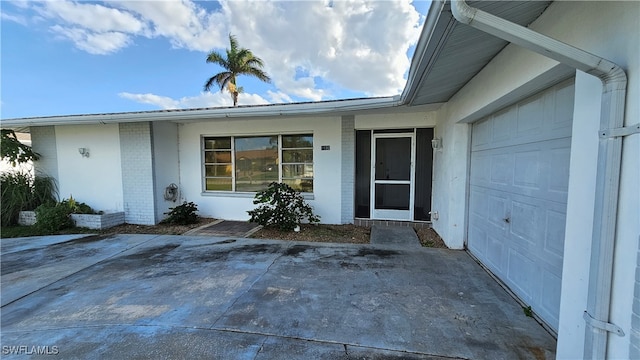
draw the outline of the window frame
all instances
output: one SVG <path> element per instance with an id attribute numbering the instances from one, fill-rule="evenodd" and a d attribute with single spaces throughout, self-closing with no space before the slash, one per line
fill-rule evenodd
<path id="1" fill-rule="evenodd" d="M 305 192 L 301 191 L 301 194 L 313 197 L 315 189 L 315 150 L 315 135 L 313 131 L 299 131 L 301 132 L 271 133 L 228 135 L 224 134 L 218 135 L 201 135 L 200 143 L 201 151 L 201 188 L 203 194 L 214 195 L 225 195 L 233 197 L 247 195 L 253 196 L 256 192 L 248 191 L 236 191 L 236 170 L 237 172 L 235 138 L 262 137 L 277 136 L 278 140 L 278 157 L 277 161 L 278 169 L 278 182 L 283 183 L 283 165 L 311 165 L 313 170 L 313 177 L 301 178 L 305 180 L 311 180 L 313 188 L 312 192 Z M 205 146 L 207 139 L 218 139 L 226 138 L 230 140 L 231 146 L 231 164 L 232 168 L 230 177 L 215 177 L 207 176 L 206 171 L 206 166 L 218 163 L 206 163 L 206 151 L 215 151 L 215 149 L 206 149 Z M 283 136 L 310 136 L 312 139 L 312 146 L 303 148 L 285 148 L 284 150 L 311 149 L 312 161 L 303 163 L 283 163 L 283 143 L 282 140 Z M 207 190 L 207 178 L 231 178 L 231 190 Z M 288 180 L 295 178 L 284 178 Z"/>

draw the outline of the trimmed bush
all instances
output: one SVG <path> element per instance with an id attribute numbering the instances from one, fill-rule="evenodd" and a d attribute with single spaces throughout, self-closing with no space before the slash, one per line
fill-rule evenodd
<path id="1" fill-rule="evenodd" d="M 169 212 L 163 214 L 168 215 L 168 217 L 160 222 L 164 224 L 169 224 L 184 225 L 193 224 L 198 222 L 197 205 L 192 202 L 185 202 L 181 205 L 171 208 Z"/>
<path id="2" fill-rule="evenodd" d="M 249 221 L 254 222 L 266 227 L 276 227 L 284 231 L 292 231 L 305 219 L 310 223 L 316 223 L 320 221 L 320 216 L 315 215 L 311 206 L 306 203 L 302 195 L 285 183 L 271 182 L 267 189 L 256 193 L 253 204 L 261 204 L 256 209 L 247 212 L 251 217 Z"/>

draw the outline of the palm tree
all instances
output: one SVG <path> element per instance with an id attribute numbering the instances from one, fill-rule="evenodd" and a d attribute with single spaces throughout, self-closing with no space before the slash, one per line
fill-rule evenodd
<path id="1" fill-rule="evenodd" d="M 235 36 L 229 34 L 230 48 L 226 50 L 226 56 L 215 50 L 211 51 L 207 57 L 206 62 L 217 64 L 225 70 L 220 72 L 208 79 L 204 86 L 204 91 L 209 91 L 215 82 L 222 92 L 226 86 L 232 97 L 234 106 L 237 106 L 238 98 L 238 94 L 242 92 L 242 88 L 237 86 L 236 79 L 238 75 L 246 75 L 253 76 L 265 82 L 269 83 L 271 79 L 262 69 L 263 65 L 263 61 L 252 53 L 249 49 L 243 48 L 239 48 L 237 40 Z"/>

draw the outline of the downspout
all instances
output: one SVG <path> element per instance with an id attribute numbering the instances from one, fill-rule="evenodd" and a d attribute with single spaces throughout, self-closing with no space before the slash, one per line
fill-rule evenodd
<path id="1" fill-rule="evenodd" d="M 623 330 L 609 322 L 614 251 L 621 163 L 622 137 L 636 131 L 629 128 L 623 128 L 627 78 L 625 72 L 617 65 L 607 60 L 544 35 L 527 28 L 469 6 L 464 0 L 452 0 L 451 5 L 453 15 L 459 21 L 480 30 L 597 77 L 603 82 L 601 109 L 595 202 L 587 308 L 583 315 L 586 322 L 584 357 L 602 359 L 606 357 L 608 331 L 624 336 Z"/>

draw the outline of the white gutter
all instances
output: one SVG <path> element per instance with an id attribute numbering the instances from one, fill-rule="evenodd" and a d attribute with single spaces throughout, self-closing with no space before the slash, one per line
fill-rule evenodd
<path id="1" fill-rule="evenodd" d="M 613 261 L 619 189 L 622 143 L 622 136 L 636 131 L 623 127 L 627 79 L 625 72 L 617 65 L 607 60 L 551 38 L 519 25 L 469 6 L 464 0 L 452 0 L 452 12 L 456 19 L 475 28 L 602 79 L 603 86 L 601 102 L 600 138 L 598 156 L 595 201 L 587 309 L 583 314 L 587 324 L 585 335 L 584 358 L 606 359 L 608 331 L 624 336 L 623 330 L 609 322 Z"/>
<path id="2" fill-rule="evenodd" d="M 0 128 L 82 124 L 102 124 L 147 121 L 182 121 L 209 120 L 227 118 L 268 117 L 325 114 L 336 112 L 343 113 L 353 111 L 396 107 L 402 105 L 399 95 L 394 97 L 316 102 L 309 103 L 287 104 L 225 108 L 195 109 L 138 112 L 80 115 L 25 118 L 0 120 Z"/>

